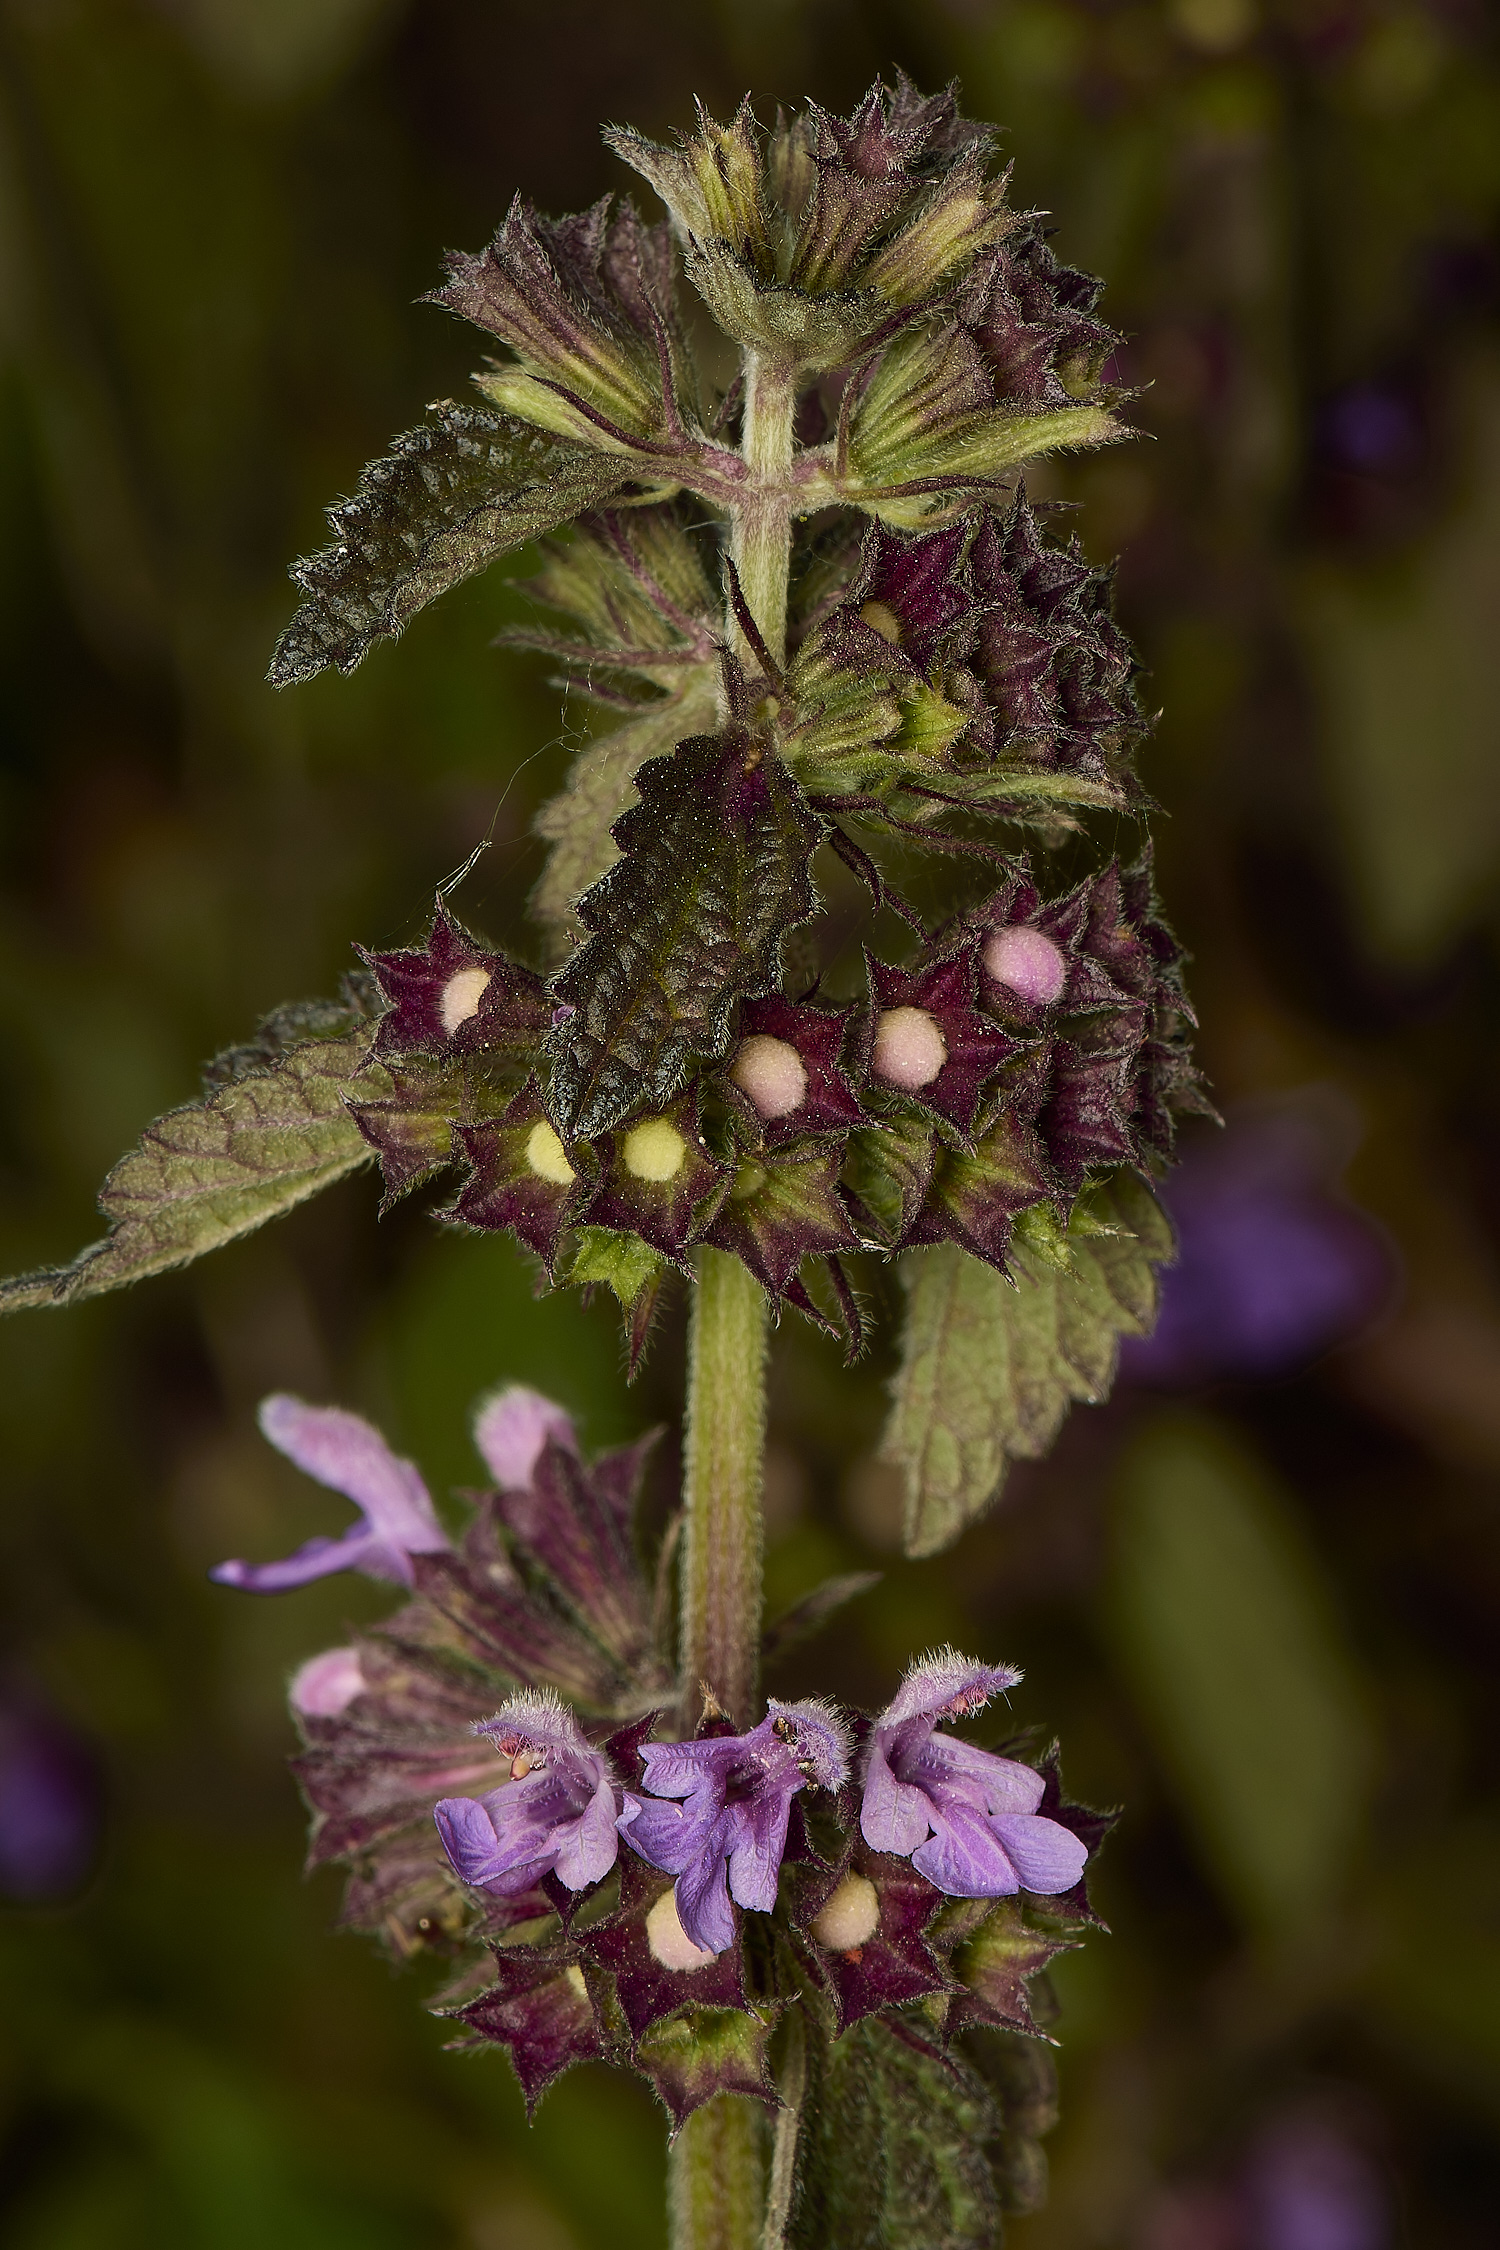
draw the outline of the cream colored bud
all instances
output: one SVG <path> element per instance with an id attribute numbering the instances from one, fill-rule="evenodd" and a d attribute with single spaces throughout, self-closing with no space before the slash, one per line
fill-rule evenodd
<path id="1" fill-rule="evenodd" d="M 444 1033 L 450 1036 L 464 1023 L 477 1014 L 484 994 L 492 981 L 492 972 L 476 966 L 459 971 L 446 982 L 440 995 L 439 1012 Z"/>
<path id="2" fill-rule="evenodd" d="M 877 1022 L 872 1060 L 874 1073 L 902 1090 L 914 1092 L 930 1084 L 939 1074 L 948 1060 L 946 1043 L 940 1025 L 930 1013 L 917 1007 L 905 1006 L 883 1012 Z"/>
<path id="3" fill-rule="evenodd" d="M 788 1116 L 802 1105 L 807 1093 L 807 1071 L 795 1045 L 767 1034 L 752 1034 L 741 1043 L 729 1073 L 730 1081 L 745 1093 L 762 1119 L 773 1120 Z"/>
<path id="4" fill-rule="evenodd" d="M 901 623 L 895 611 L 886 603 L 876 600 L 871 600 L 862 605 L 859 614 L 862 621 L 872 630 L 889 643 L 900 646 L 902 638 Z"/>
<path id="5" fill-rule="evenodd" d="M 659 1117 L 642 1122 L 626 1135 L 621 1152 L 626 1169 L 635 1177 L 649 1182 L 664 1183 L 674 1178 L 681 1169 L 687 1155 L 687 1141 L 667 1118 Z"/>
<path id="6" fill-rule="evenodd" d="M 699 1947 L 688 1936 L 682 1926 L 677 1910 L 674 1891 L 670 1890 L 663 1893 L 648 1912 L 644 1925 L 651 1954 L 663 1967 L 680 1972 L 695 1970 L 706 1966 L 716 1958 L 713 1952 Z"/>
<path id="7" fill-rule="evenodd" d="M 525 1155 L 528 1166 L 535 1175 L 552 1184 L 563 1186 L 571 1184 L 577 1176 L 569 1161 L 560 1138 L 551 1124 L 542 1119 L 533 1127 L 526 1144 Z"/>
<path id="8" fill-rule="evenodd" d="M 850 1872 L 838 1885 L 810 1925 L 811 1934 L 817 1942 L 830 1950 L 842 1952 L 863 1945 L 875 1934 L 879 1924 L 879 1900 L 875 1885 L 866 1877 Z"/>

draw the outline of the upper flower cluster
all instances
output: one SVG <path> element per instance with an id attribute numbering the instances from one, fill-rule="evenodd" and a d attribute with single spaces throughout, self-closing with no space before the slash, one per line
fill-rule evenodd
<path id="1" fill-rule="evenodd" d="M 587 211 L 549 220 L 519 196 L 484 251 L 449 254 L 447 279 L 431 296 L 504 349 L 476 377 L 484 408 L 442 403 L 330 513 L 338 543 L 294 568 L 308 599 L 279 644 L 270 675 L 278 685 L 309 677 L 329 661 L 348 671 L 419 607 L 499 553 L 616 499 L 666 498 L 679 491 L 730 514 L 745 501 L 747 471 L 796 518 L 845 502 L 895 523 L 923 524 L 996 487 L 1025 459 L 1120 436 L 1104 374 L 1118 338 L 1095 315 L 1099 283 L 1055 259 L 1040 215 L 1009 207 L 1009 174 L 993 167 L 994 131 L 959 115 L 954 89 L 923 99 L 903 76 L 892 89 L 878 83 L 845 119 L 811 104 L 762 130 L 746 103 L 727 127 L 700 113 L 697 131 L 668 148 L 616 130 L 610 145 L 660 196 L 669 218 L 654 223 L 609 196 Z M 719 396 L 693 350 L 683 278 L 743 359 L 741 375 Z M 768 385 L 792 411 L 786 435 L 760 460 L 751 407 Z"/>

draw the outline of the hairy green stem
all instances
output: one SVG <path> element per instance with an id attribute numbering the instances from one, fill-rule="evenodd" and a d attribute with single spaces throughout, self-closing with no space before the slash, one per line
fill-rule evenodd
<path id="1" fill-rule="evenodd" d="M 737 1257 L 706 1247 L 700 1249 L 691 1320 L 686 1418 L 681 1640 L 684 1729 L 693 1731 L 705 1691 L 744 1729 L 758 1716 L 762 1596 L 762 1510 L 768 1309 L 761 1287 Z M 742 496 L 732 510 L 731 553 L 746 606 L 774 661 L 784 661 L 791 530 L 790 484 L 796 387 L 790 370 L 752 353 L 746 355 L 742 452 L 747 472 Z M 764 2112 L 748 2097 L 720 2093 L 687 2120 L 671 2150 L 669 2198 L 670 2250 L 761 2250 L 765 2220 Z M 730 643 L 752 672 L 760 663 L 730 605 Z"/>
<path id="2" fill-rule="evenodd" d="M 784 2250 L 796 2183 L 797 2155 L 807 2091 L 808 2067 L 805 2028 L 796 2008 L 788 2011 L 785 2033 L 786 2046 L 777 2082 L 782 2105 L 776 2115 L 761 2250 Z"/>
<path id="3" fill-rule="evenodd" d="M 792 459 L 796 388 L 794 373 L 780 363 L 749 351 L 744 366 L 745 393 L 742 450 L 747 472 L 745 491 L 732 510 L 731 554 L 748 608 L 774 660 L 784 661 L 791 530 L 789 474 Z M 731 639 L 743 659 L 756 663 L 736 620 L 730 615 Z"/>
<path id="4" fill-rule="evenodd" d="M 756 1719 L 761 1628 L 762 1517 L 767 1307 L 760 1285 L 736 1256 L 706 1247 L 700 1250 L 691 1319 L 686 1424 L 681 1648 L 685 1722 L 690 1731 L 699 1714 L 701 1689 L 706 1688 L 742 1729 Z"/>
<path id="5" fill-rule="evenodd" d="M 763 2140 L 765 2111 L 760 2103 L 748 2096 L 720 2093 L 689 2116 L 672 2148 L 669 2184 L 669 2250 L 761 2250 L 764 2212 Z"/>

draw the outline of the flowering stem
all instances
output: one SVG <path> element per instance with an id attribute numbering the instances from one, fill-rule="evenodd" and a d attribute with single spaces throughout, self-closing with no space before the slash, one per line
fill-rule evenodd
<path id="1" fill-rule="evenodd" d="M 690 1730 L 698 1715 L 700 1685 L 706 1685 L 740 1728 L 749 1728 L 756 1716 L 761 1618 L 762 1515 L 767 1307 L 760 1285 L 736 1256 L 706 1247 L 699 1251 L 698 1280 L 693 1294 L 685 1433 L 684 1549 L 682 1571 L 682 1679 L 685 1722 Z"/>
<path id="2" fill-rule="evenodd" d="M 731 554 L 747 605 L 774 660 L 784 661 L 791 529 L 788 471 L 792 462 L 796 388 L 792 370 L 756 352 L 746 352 L 744 368 L 745 389 L 742 452 L 748 474 L 744 494 L 732 510 Z M 730 630 L 742 656 L 748 654 L 733 617 Z"/>
<path id="3" fill-rule="evenodd" d="M 764 2131 L 762 2105 L 749 2096 L 720 2093 L 690 2115 L 672 2147 L 669 2186 L 669 2250 L 761 2250 L 764 2190 L 761 2147 Z"/>
<path id="4" fill-rule="evenodd" d="M 684 1728 L 693 1731 L 705 1687 L 743 1729 L 757 1718 L 762 1598 L 762 1500 L 766 1410 L 767 1304 L 759 1284 L 736 1257 L 704 1246 L 699 1252 L 691 1322 L 686 1416 L 681 1648 Z M 747 473 L 742 497 L 732 509 L 731 552 L 745 603 L 773 659 L 784 661 L 791 530 L 788 490 L 796 394 L 792 372 L 754 352 L 746 354 L 742 451 Z M 761 2250 L 765 2212 L 762 2107 L 749 2097 L 721 2093 L 688 2117 L 671 2150 L 669 2198 L 670 2250 Z M 730 607 L 730 642 L 753 671 L 761 667 Z"/>

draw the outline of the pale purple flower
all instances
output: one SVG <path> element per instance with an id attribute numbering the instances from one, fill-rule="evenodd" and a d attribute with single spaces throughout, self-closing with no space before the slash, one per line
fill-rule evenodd
<path id="1" fill-rule="evenodd" d="M 771 1699 L 767 1717 L 745 1736 L 716 1736 L 690 1742 L 645 1744 L 642 1748 L 647 1796 L 627 1790 L 619 1824 L 625 1839 L 644 1860 L 676 1876 L 675 1899 L 681 1927 L 695 1946 L 717 1955 L 734 1943 L 731 1897 L 742 1907 L 763 1911 L 774 1908 L 793 1795 L 809 1782 L 830 1790 L 839 1787 L 848 1774 L 848 1740 L 842 1721 L 828 1705 L 817 1701 L 782 1703 Z"/>
<path id="2" fill-rule="evenodd" d="M 330 1718 L 340 1715 L 367 1686 L 361 1667 L 358 1649 L 346 1646 L 327 1650 L 302 1663 L 289 1684 L 288 1697 L 293 1710 L 305 1716 Z"/>
<path id="3" fill-rule="evenodd" d="M 534 1691 L 513 1697 L 490 1719 L 476 1724 L 473 1732 L 489 1739 L 510 1768 L 507 1778 L 481 1798 L 448 1798 L 437 1803 L 434 1815 L 443 1846 L 457 1874 L 467 1885 L 504 1897 L 529 1891 L 551 1870 L 569 1890 L 579 1891 L 602 1879 L 617 1860 L 620 1789 L 607 1756 L 584 1738 L 571 1712 L 549 1691 Z"/>
<path id="4" fill-rule="evenodd" d="M 574 1454 L 578 1450 L 573 1422 L 564 1409 L 537 1392 L 521 1385 L 509 1385 L 494 1392 L 481 1405 L 474 1420 L 474 1440 L 497 1485 L 504 1490 L 522 1490 L 530 1485 L 534 1468 L 549 1438 Z"/>
<path id="5" fill-rule="evenodd" d="M 379 1431 L 360 1417 L 340 1409 L 313 1407 L 288 1394 L 274 1394 L 262 1402 L 258 1418 L 264 1436 L 303 1471 L 357 1503 L 361 1518 L 339 1538 L 318 1535 L 282 1561 L 258 1565 L 232 1559 L 209 1572 L 216 1582 L 259 1593 L 280 1592 L 343 1569 L 356 1569 L 373 1578 L 412 1586 L 411 1555 L 448 1550 L 449 1541 L 438 1523 L 428 1491 L 415 1465 L 394 1455 Z"/>
<path id="6" fill-rule="evenodd" d="M 1037 1770 L 935 1731 L 939 1719 L 964 1717 L 1022 1678 L 1013 1667 L 985 1665 L 947 1648 L 912 1664 L 896 1697 L 876 1723 L 867 1754 L 861 1822 L 863 1837 L 873 1849 L 906 1857 L 938 1888 L 957 1897 L 994 1897 L 1026 1889 L 1046 1895 L 1068 1891 L 1081 1879 L 1087 1848 L 1062 1824 L 1036 1815 L 1046 1784 Z"/>

